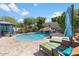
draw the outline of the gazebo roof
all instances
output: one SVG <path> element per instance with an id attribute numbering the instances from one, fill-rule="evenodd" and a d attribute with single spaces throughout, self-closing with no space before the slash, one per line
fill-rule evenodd
<path id="1" fill-rule="evenodd" d="M 48 23 L 48 26 L 40 29 L 39 31 L 51 31 L 52 33 L 53 29 L 61 30 L 61 28 L 57 22 L 51 22 L 53 23 Z M 50 24 L 50 28 L 49 26 Z"/>
<path id="2" fill-rule="evenodd" d="M 53 30 L 49 27 L 45 27 L 39 30 L 40 31 L 51 31 Z"/>
<path id="3" fill-rule="evenodd" d="M 5 24 L 14 25 L 12 23 L 4 21 L 0 21 L 0 24 Z"/>
<path id="4" fill-rule="evenodd" d="M 48 23 L 52 29 L 53 28 L 61 29 L 61 28 L 57 22 L 51 22 L 53 23 Z"/>

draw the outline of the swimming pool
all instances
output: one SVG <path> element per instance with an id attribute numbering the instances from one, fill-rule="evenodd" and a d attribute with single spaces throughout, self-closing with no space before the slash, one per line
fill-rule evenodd
<path id="1" fill-rule="evenodd" d="M 19 41 L 32 41 L 41 40 L 49 35 L 49 33 L 47 32 L 34 32 L 30 33 L 24 33 L 16 36 L 16 40 Z"/>

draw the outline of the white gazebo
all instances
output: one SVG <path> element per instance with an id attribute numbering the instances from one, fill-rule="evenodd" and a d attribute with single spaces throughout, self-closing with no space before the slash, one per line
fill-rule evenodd
<path id="1" fill-rule="evenodd" d="M 4 21 L 0 21 L 0 35 L 3 36 L 8 33 L 12 33 L 11 34 L 14 32 L 13 27 L 14 25 L 12 23 Z"/>

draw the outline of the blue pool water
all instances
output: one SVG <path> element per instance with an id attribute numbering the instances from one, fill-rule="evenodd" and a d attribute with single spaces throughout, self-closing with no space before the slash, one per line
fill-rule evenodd
<path id="1" fill-rule="evenodd" d="M 41 40 L 50 34 L 47 32 L 35 32 L 37 33 L 33 32 L 35 33 L 27 33 L 21 34 L 16 36 L 16 40 L 21 41 L 32 41 Z"/>

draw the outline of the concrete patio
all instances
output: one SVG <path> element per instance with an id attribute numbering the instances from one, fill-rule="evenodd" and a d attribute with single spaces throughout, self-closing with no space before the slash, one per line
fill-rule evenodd
<path id="1" fill-rule="evenodd" d="M 14 37 L 4 37 L 0 38 L 0 56 L 41 56 L 45 55 L 41 53 L 43 52 L 39 52 L 39 45 L 45 42 L 48 42 L 49 40 L 50 39 L 45 39 L 33 42 L 22 42 L 16 41 Z"/>

